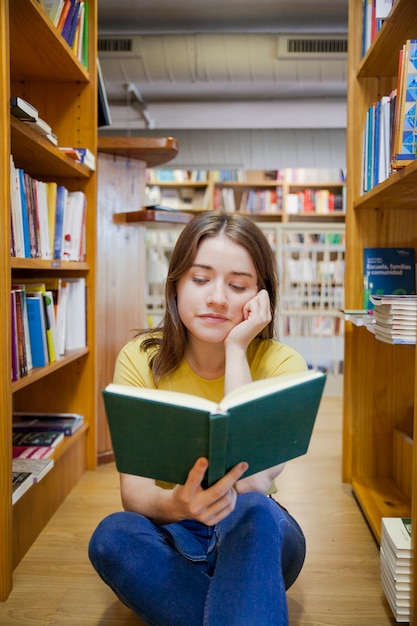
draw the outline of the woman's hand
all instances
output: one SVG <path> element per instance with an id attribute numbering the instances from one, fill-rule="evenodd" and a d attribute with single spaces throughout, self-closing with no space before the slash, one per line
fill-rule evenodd
<path id="1" fill-rule="evenodd" d="M 223 519 L 234 510 L 237 496 L 234 485 L 248 468 L 248 464 L 244 462 L 238 464 L 233 468 L 222 478 L 209 488 L 203 489 L 201 485 L 208 466 L 208 460 L 202 457 L 198 459 L 190 471 L 184 485 L 177 485 L 172 492 L 173 506 L 178 511 L 180 519 L 194 519 L 208 526 L 213 526 Z"/>
<path id="2" fill-rule="evenodd" d="M 268 325 L 272 318 L 271 312 L 269 295 L 266 289 L 262 289 L 256 295 L 247 302 L 243 308 L 243 321 L 235 326 L 229 333 L 225 340 L 226 346 L 235 343 L 246 349 L 250 342 Z"/>

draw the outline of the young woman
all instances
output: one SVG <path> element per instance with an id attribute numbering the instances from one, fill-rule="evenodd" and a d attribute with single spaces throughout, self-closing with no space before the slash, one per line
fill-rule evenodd
<path id="1" fill-rule="evenodd" d="M 241 478 L 248 468 L 244 459 L 215 484 L 205 490 L 200 486 L 209 462 L 200 457 L 191 468 L 184 485 L 174 485 L 131 475 L 120 475 L 123 511 L 111 515 L 102 521 L 91 538 L 89 554 L 94 567 L 123 603 L 136 612 L 146 624 L 161 626 L 280 626 L 288 624 L 286 591 L 299 574 L 305 557 L 305 541 L 302 531 L 290 514 L 268 495 L 276 491 L 274 480 L 284 467 L 278 465 L 253 475 Z M 117 360 L 114 377 L 116 383 L 181 391 L 220 401 L 227 392 L 250 381 L 306 370 L 306 365 L 301 356 L 287 346 L 273 339 L 277 283 L 275 260 L 265 236 L 251 220 L 238 215 L 213 212 L 195 217 L 182 231 L 172 255 L 166 283 L 166 312 L 161 328 L 141 333 L 122 349 Z"/>

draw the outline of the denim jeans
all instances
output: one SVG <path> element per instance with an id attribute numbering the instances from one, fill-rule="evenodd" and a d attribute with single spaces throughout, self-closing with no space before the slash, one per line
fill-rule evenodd
<path id="1" fill-rule="evenodd" d="M 191 520 L 165 525 L 156 525 L 144 516 L 130 512 L 118 512 L 107 517 L 99 524 L 90 541 L 89 557 L 97 572 L 124 604 L 132 609 L 146 624 L 156 626 L 286 626 L 288 622 L 286 591 L 298 576 L 305 558 L 305 539 L 297 522 L 271 498 L 255 493 L 238 495 L 235 510 L 213 528 Z"/>

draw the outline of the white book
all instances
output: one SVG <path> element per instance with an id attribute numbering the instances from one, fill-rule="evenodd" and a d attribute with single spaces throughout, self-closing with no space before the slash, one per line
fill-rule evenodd
<path id="1" fill-rule="evenodd" d="M 82 256 L 82 250 L 83 234 L 86 200 L 85 194 L 80 191 L 68 193 L 67 205 L 65 215 L 63 241 L 63 248 L 62 259 L 70 261 L 80 261 Z"/>
<path id="2" fill-rule="evenodd" d="M 72 350 L 86 347 L 86 287 L 84 277 L 77 279 L 67 279 L 68 297 L 66 315 L 65 344 L 65 350 Z"/>
<path id="3" fill-rule="evenodd" d="M 33 474 L 26 472 L 18 472 L 12 471 L 12 504 L 14 505 L 22 496 L 33 484 Z"/>
<path id="4" fill-rule="evenodd" d="M 13 472 L 24 472 L 31 473 L 33 477 L 33 482 L 36 483 L 40 481 L 54 466 L 54 458 L 45 458 L 41 459 L 31 458 L 14 458 L 12 461 L 12 468 Z"/>

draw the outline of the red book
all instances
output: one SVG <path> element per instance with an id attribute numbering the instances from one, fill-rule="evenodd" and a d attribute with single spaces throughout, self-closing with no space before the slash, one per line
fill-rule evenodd
<path id="1" fill-rule="evenodd" d="M 48 458 L 52 457 L 54 453 L 54 448 L 47 446 L 13 446 L 12 453 L 12 458 L 31 458 L 35 459 Z"/>

